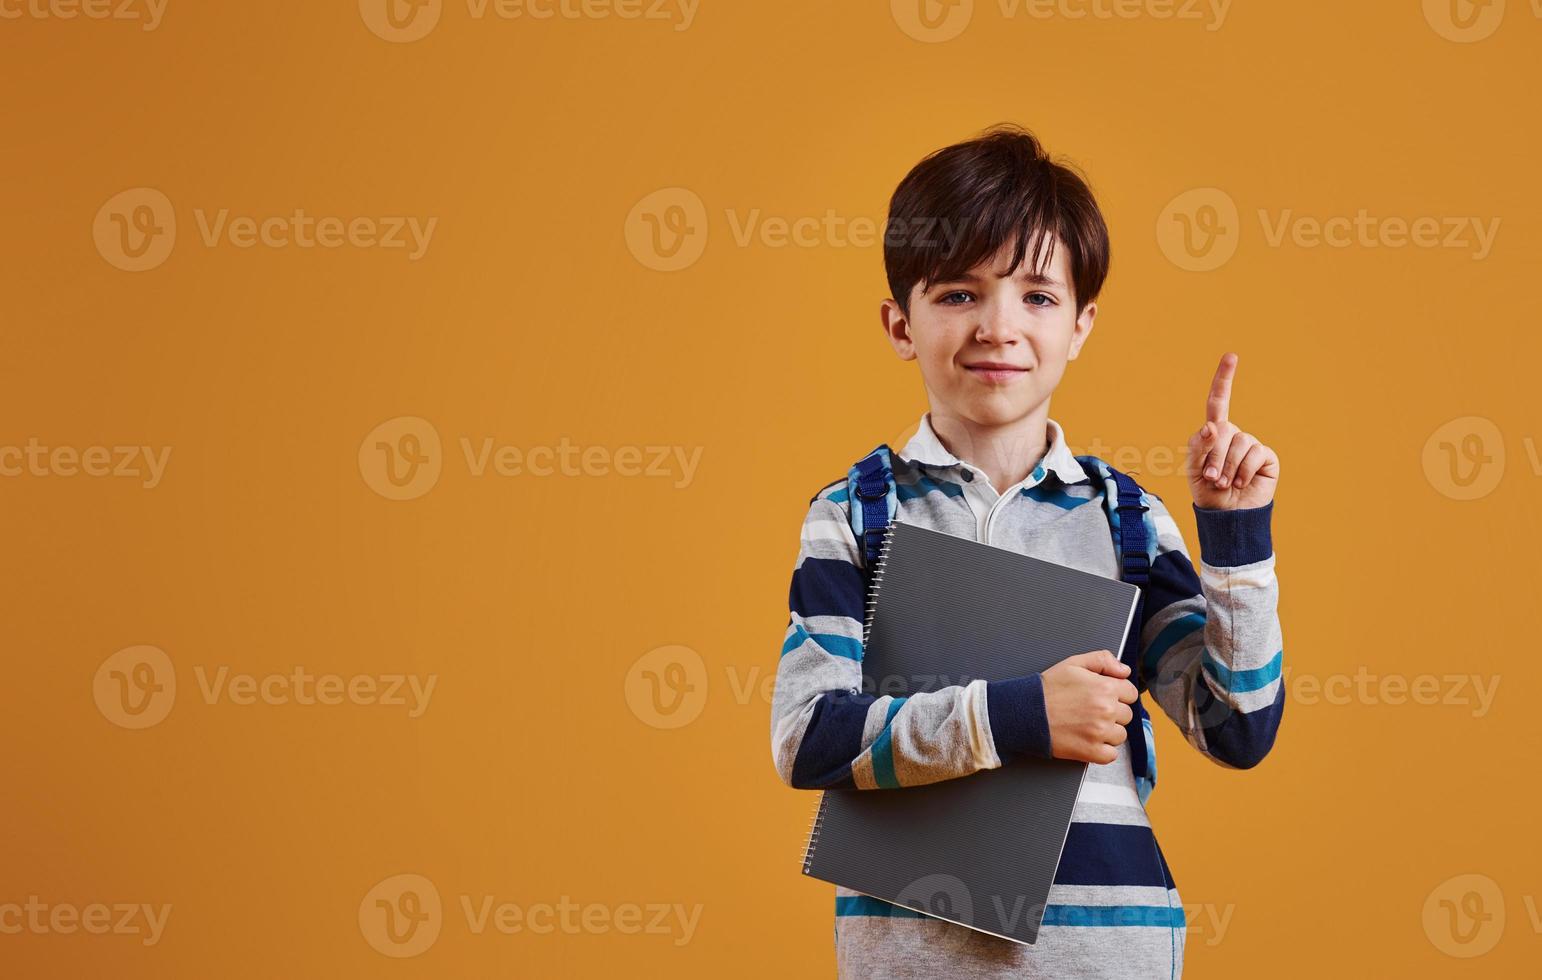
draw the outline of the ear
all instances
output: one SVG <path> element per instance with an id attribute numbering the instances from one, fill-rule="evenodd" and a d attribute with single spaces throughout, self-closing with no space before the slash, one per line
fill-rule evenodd
<path id="1" fill-rule="evenodd" d="M 1087 305 L 1078 316 L 1075 325 L 1068 352 L 1068 360 L 1075 360 L 1081 348 L 1092 332 L 1097 311 L 1097 306 L 1095 302 Z"/>
<path id="2" fill-rule="evenodd" d="M 884 298 L 880 308 L 880 318 L 886 337 L 902 360 L 913 360 L 917 356 L 914 343 L 911 337 L 909 320 L 896 301 L 891 298 Z"/>

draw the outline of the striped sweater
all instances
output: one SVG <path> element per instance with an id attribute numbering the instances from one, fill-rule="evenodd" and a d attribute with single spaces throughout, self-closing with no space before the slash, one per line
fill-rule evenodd
<path id="1" fill-rule="evenodd" d="M 1040 675 L 955 686 L 906 698 L 862 693 L 861 666 L 866 589 L 861 549 L 850 525 L 847 479 L 826 486 L 810 501 L 790 589 L 790 614 L 777 671 L 771 721 L 772 758 L 784 783 L 799 789 L 874 789 L 925 784 L 1002 766 L 1017 754 L 1049 756 L 1050 740 Z M 1112 763 L 1088 765 L 1036 945 L 1015 944 L 836 886 L 835 953 L 842 977 L 1175 977 L 1181 975 L 1186 931 L 1181 896 L 1147 818 L 1124 743 Z M 1154 700 L 1191 746 L 1226 769 L 1255 766 L 1272 747 L 1283 709 L 1282 645 L 1270 527 L 1273 506 L 1227 511 L 1195 508 L 1201 558 L 1197 573 L 1174 520 L 1158 496 L 1144 494 L 1153 568 L 1139 627 L 1140 669 L 1131 680 Z M 958 535 L 1116 579 L 1120 568 L 1098 487 L 1078 464 L 1056 420 L 1048 420 L 1048 450 L 1026 479 L 998 495 L 983 471 L 951 455 L 936 436 L 927 414 L 912 441 L 891 457 L 899 502 L 895 520 Z"/>

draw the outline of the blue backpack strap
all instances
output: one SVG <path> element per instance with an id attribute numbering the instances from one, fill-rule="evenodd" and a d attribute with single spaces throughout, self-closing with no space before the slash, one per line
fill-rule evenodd
<path id="1" fill-rule="evenodd" d="M 863 551 L 865 568 L 871 568 L 877 562 L 884 534 L 898 509 L 897 491 L 888 445 L 881 444 L 850 468 L 848 480 L 851 525 Z"/>
<path id="2" fill-rule="evenodd" d="M 1140 589 L 1131 629 L 1120 659 L 1131 667 L 1130 679 L 1141 690 L 1140 638 L 1155 539 L 1145 514 L 1151 509 L 1142 502 L 1144 491 L 1133 479 L 1094 456 L 1077 456 L 1077 460 L 1093 482 L 1104 486 L 1104 503 L 1120 564 L 1121 579 Z M 1133 718 L 1126 726 L 1132 766 L 1141 802 L 1145 803 L 1155 785 L 1156 764 L 1151 725 L 1142 700 L 1133 705 Z"/>

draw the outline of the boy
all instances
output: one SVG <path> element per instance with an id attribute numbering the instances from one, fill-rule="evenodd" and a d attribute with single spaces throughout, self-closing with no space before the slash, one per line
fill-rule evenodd
<path id="1" fill-rule="evenodd" d="M 1028 754 L 1090 762 L 1035 946 L 1014 943 L 837 887 L 835 944 L 843 977 L 1174 977 L 1181 974 L 1186 930 L 1180 896 L 1144 812 L 1156 764 L 1139 692 L 1147 689 L 1192 746 L 1225 768 L 1251 768 L 1270 751 L 1283 713 L 1282 646 L 1270 528 L 1279 457 L 1227 417 L 1237 355 L 1226 354 L 1213 377 L 1203 424 L 1189 439 L 1189 481 L 1202 557 L 1197 574 L 1176 523 L 1158 496 L 1143 492 L 1151 568 L 1135 633 L 1134 669 L 1113 650 L 1081 652 L 1041 673 L 992 683 L 980 680 L 906 698 L 862 694 L 861 646 L 867 584 L 864 549 L 851 528 L 851 479 L 830 483 L 811 500 L 790 591 L 790 617 L 777 673 L 771 720 L 773 759 L 782 779 L 794 788 L 879 790 L 963 777 Z M 1070 454 L 1061 425 L 1049 417 L 1050 397 L 1091 333 L 1110 256 L 1105 222 L 1085 181 L 1047 156 L 1031 133 L 1002 126 L 926 157 L 903 179 L 891 201 L 884 256 L 891 296 L 880 305 L 884 333 L 901 359 L 917 361 L 930 405 L 913 440 L 885 457 L 898 493 L 894 520 L 955 534 L 1115 578 L 1121 570 L 1104 504 L 1106 464 Z"/>

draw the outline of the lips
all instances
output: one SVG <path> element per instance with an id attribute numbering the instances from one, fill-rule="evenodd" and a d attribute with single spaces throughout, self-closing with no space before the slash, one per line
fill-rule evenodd
<path id="1" fill-rule="evenodd" d="M 1030 369 L 1026 367 L 1000 362 L 991 362 L 987 361 L 963 365 L 971 374 L 984 381 L 994 384 L 1003 384 L 1012 382 L 1026 375 Z"/>

